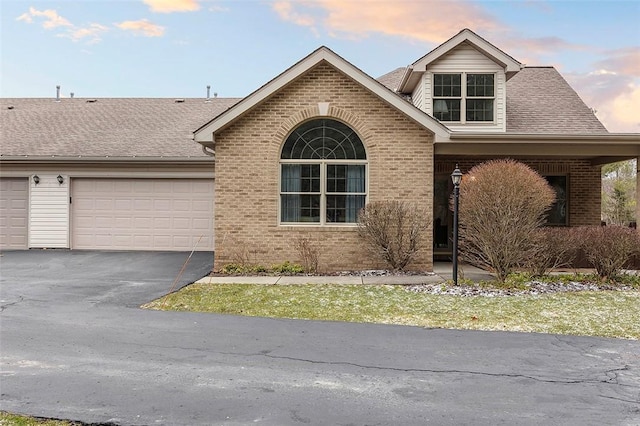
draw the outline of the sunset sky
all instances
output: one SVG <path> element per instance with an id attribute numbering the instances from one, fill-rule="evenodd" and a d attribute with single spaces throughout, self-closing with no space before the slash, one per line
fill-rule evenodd
<path id="1" fill-rule="evenodd" d="M 526 65 L 554 65 L 611 132 L 640 132 L 640 1 L 455 1 L 401 0 L 238 0 L 234 1 L 170 0 L 57 1 L 3 0 L 0 4 L 1 46 L 0 97 L 55 97 L 55 85 L 61 85 L 65 98 L 72 92 L 78 97 L 205 97 L 207 84 L 221 97 L 244 97 L 320 46 L 325 45 L 373 77 L 410 64 L 464 28 L 469 28 Z"/>

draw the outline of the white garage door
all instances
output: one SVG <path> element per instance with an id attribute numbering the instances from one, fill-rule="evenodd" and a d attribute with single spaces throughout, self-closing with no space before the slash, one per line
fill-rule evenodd
<path id="1" fill-rule="evenodd" d="M 83 179 L 72 179 L 72 249 L 137 250 L 169 250 L 190 251 L 195 247 L 198 251 L 213 250 L 213 195 L 214 187 L 212 179 Z"/>
<path id="2" fill-rule="evenodd" d="M 28 178 L 2 178 L 0 181 L 0 249 L 27 249 L 28 223 Z"/>

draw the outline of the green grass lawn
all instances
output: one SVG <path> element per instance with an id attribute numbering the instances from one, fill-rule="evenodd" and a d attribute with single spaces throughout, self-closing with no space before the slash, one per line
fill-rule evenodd
<path id="1" fill-rule="evenodd" d="M 71 426 L 80 425 L 80 423 L 65 421 L 44 419 L 40 419 L 27 416 L 18 415 L 0 411 L 0 426 Z"/>
<path id="2" fill-rule="evenodd" d="M 499 330 L 597 336 L 634 339 L 640 339 L 640 291 L 591 291 L 500 297 L 435 295 L 411 292 L 403 286 L 327 285 L 261 285 L 239 284 L 193 284 L 175 293 L 147 304 L 144 308 L 172 310 L 221 313 L 252 316 L 410 325 L 433 328 Z"/>

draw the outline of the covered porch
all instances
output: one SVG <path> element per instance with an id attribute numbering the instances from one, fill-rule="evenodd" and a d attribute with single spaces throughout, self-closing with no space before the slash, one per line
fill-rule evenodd
<path id="1" fill-rule="evenodd" d="M 543 176 L 556 191 L 557 198 L 548 215 L 547 222 L 549 226 L 569 226 L 599 225 L 601 220 L 601 165 L 640 157 L 640 136 L 636 134 L 569 135 L 478 134 L 452 133 L 448 141 L 435 141 L 434 156 L 433 250 L 434 260 L 445 260 L 451 258 L 452 251 L 453 215 L 449 207 L 449 199 L 453 191 L 450 175 L 457 164 L 463 173 L 468 172 L 473 166 L 492 159 L 511 158 L 526 164 Z M 640 199 L 636 205 L 640 211 Z M 638 210 L 635 217 L 640 217 Z M 640 198 L 638 190 L 636 196 Z"/>

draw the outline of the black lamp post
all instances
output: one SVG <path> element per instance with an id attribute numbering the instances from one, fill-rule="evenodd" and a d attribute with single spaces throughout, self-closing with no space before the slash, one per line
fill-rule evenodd
<path id="1" fill-rule="evenodd" d="M 453 277 L 454 285 L 458 286 L 458 227 L 459 205 L 459 191 L 462 178 L 462 173 L 457 165 L 451 176 L 454 187 L 454 206 L 453 227 Z"/>

